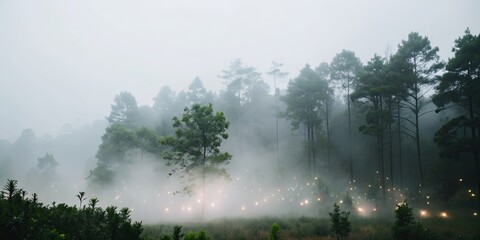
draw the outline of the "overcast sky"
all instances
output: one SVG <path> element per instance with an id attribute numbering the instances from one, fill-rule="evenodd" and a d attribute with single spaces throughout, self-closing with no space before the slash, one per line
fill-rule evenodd
<path id="1" fill-rule="evenodd" d="M 0 139 L 15 140 L 23 129 L 31 127 L 38 136 L 58 134 L 65 123 L 69 123 L 75 128 L 107 116 L 115 95 L 124 90 L 129 91 L 137 98 L 139 105 L 152 104 L 152 99 L 162 85 L 168 85 L 177 91 L 186 88 L 197 74 L 208 88 L 216 91 L 225 87 L 218 77 L 234 58 L 241 58 L 245 64 L 253 66 L 263 72 L 268 70 L 272 60 L 282 63 L 293 78 L 306 63 L 316 66 L 323 61 L 330 62 L 334 55 L 344 49 L 352 50 L 365 62 L 376 53 L 383 55 L 389 47 L 393 52 L 401 40 L 406 38 L 409 32 L 416 31 L 429 37 L 433 45 L 440 47 L 441 57 L 446 60 L 451 54 L 454 39 L 462 35 L 468 26 L 475 35 L 480 32 L 480 1 L 426 0 L 297 0 L 293 1 L 267 0 L 193 0 L 189 1 L 175 0 L 0 0 Z M 272 81 L 265 75 L 266 82 Z"/>

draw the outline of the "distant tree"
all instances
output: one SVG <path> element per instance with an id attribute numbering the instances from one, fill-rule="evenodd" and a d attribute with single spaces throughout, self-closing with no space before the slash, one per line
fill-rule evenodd
<path id="1" fill-rule="evenodd" d="M 329 212 L 331 223 L 331 232 L 333 233 L 337 240 L 341 239 L 343 237 L 347 237 L 349 234 L 351 230 L 351 224 L 348 218 L 350 214 L 350 212 L 340 211 L 340 206 L 336 203 L 335 202 L 333 212 Z"/>
<path id="2" fill-rule="evenodd" d="M 149 153 L 158 158 L 160 158 L 161 154 L 164 149 L 159 143 L 160 136 L 152 129 L 144 127 L 137 129 L 131 129 L 122 124 L 114 124 L 106 128 L 106 132 L 101 139 L 102 141 L 97 152 L 96 157 L 98 159 L 96 168 L 90 171 L 88 178 L 90 184 L 101 186 L 105 186 L 112 183 L 116 171 L 127 164 L 131 164 L 137 161 L 143 162 L 143 153 Z M 139 158 L 135 158 L 131 156 L 139 156 L 136 154 L 140 154 Z"/>
<path id="3" fill-rule="evenodd" d="M 282 72 L 280 68 L 284 65 L 283 64 L 274 62 L 272 60 L 272 65 L 270 70 L 271 71 L 266 73 L 271 76 L 272 76 L 274 84 L 274 107 L 275 119 L 276 139 L 276 147 L 277 167 L 280 167 L 279 143 L 278 126 L 278 119 L 279 117 L 277 103 L 279 89 L 278 91 L 277 86 L 277 79 L 285 78 L 288 74 L 288 72 Z"/>
<path id="4" fill-rule="evenodd" d="M 204 105 L 205 104 L 212 103 L 214 99 L 214 94 L 211 92 L 206 90 L 201 80 L 198 76 L 194 78 L 194 79 L 190 84 L 186 93 L 186 97 L 188 102 L 188 106 L 190 106 L 194 104 L 200 104 Z"/>
<path id="5" fill-rule="evenodd" d="M 331 141 L 330 122 L 330 118 L 332 110 L 332 106 L 334 97 L 334 93 L 332 84 L 331 73 L 331 69 L 328 63 L 322 62 L 315 70 L 320 77 L 327 82 L 327 87 L 323 105 L 324 105 L 325 111 L 324 119 L 325 121 L 326 140 L 327 160 L 327 166 L 329 166 L 331 162 Z"/>
<path id="6" fill-rule="evenodd" d="M 403 116 L 399 116 L 410 124 L 414 129 L 410 130 L 412 137 L 415 141 L 416 145 L 416 153 L 419 167 L 420 181 L 421 188 L 424 188 L 424 175 L 421 150 L 420 127 L 419 120 L 421 116 L 425 114 L 420 111 L 424 105 L 424 98 L 427 91 L 423 88 L 430 86 L 434 83 L 434 75 L 444 66 L 440 60 L 438 55 L 439 47 L 432 47 L 428 38 L 420 36 L 417 32 L 413 32 L 408 35 L 408 39 L 402 41 L 396 53 L 391 57 L 391 64 L 396 65 L 393 69 L 400 72 L 398 74 L 400 83 L 396 86 L 403 86 L 405 94 L 403 101 L 403 105 L 413 116 L 413 120 Z"/>
<path id="7" fill-rule="evenodd" d="M 355 90 L 351 94 L 351 100 L 357 102 L 365 116 L 365 124 L 359 127 L 360 132 L 376 137 L 377 143 L 376 147 L 378 154 L 378 167 L 380 174 L 380 179 L 382 191 L 382 199 L 385 205 L 386 198 L 385 193 L 385 170 L 384 145 L 391 142 L 391 140 L 387 141 L 385 139 L 385 132 L 392 121 L 392 112 L 390 107 L 393 102 L 391 101 L 393 96 L 393 88 L 387 80 L 386 75 L 386 69 L 385 60 L 377 55 L 375 55 L 367 64 L 359 75 L 359 78 L 354 88 Z"/>
<path id="8" fill-rule="evenodd" d="M 472 35 L 468 28 L 464 35 L 455 41 L 455 46 L 452 50 L 455 56 L 449 59 L 446 65 L 446 71 L 440 79 L 440 83 L 436 88 L 436 93 L 433 97 L 433 101 L 438 108 L 436 112 L 452 107 L 456 110 L 456 116 L 448 121 L 435 133 L 435 141 L 440 148 L 442 157 L 455 158 L 459 158 L 459 154 L 465 152 L 471 152 L 473 156 L 476 175 L 477 186 L 480 193 L 480 151 L 478 134 L 480 127 L 480 54 L 480 35 Z M 464 129 L 470 129 L 467 135 Z"/>
<path id="9" fill-rule="evenodd" d="M 228 162 L 232 157 L 229 153 L 220 151 L 220 147 L 223 140 L 228 138 L 226 131 L 228 129 L 229 123 L 222 112 L 218 112 L 214 113 L 212 104 L 204 106 L 195 103 L 190 110 L 187 106 L 184 110 L 184 114 L 181 118 L 173 117 L 173 126 L 176 130 L 174 136 L 167 136 L 161 139 L 161 143 L 171 148 L 165 152 L 164 156 L 174 167 L 188 174 L 193 175 L 194 179 L 200 178 L 201 185 L 202 199 L 205 195 L 205 182 L 207 174 L 228 176 L 225 170 L 219 166 Z M 204 214 L 205 201 L 203 199 L 202 218 Z M 191 191 L 193 187 L 186 187 L 187 193 Z"/>
<path id="10" fill-rule="evenodd" d="M 227 86 L 227 91 L 232 93 L 240 104 L 242 105 L 252 100 L 253 93 L 257 90 L 267 87 L 263 82 L 261 75 L 254 67 L 244 65 L 241 59 L 236 59 L 230 63 L 229 70 L 223 70 L 223 75 L 219 76 L 226 80 Z"/>
<path id="11" fill-rule="evenodd" d="M 52 154 L 46 153 L 44 157 L 38 158 L 38 162 L 37 166 L 40 170 L 44 170 L 48 172 L 54 171 L 58 163 L 56 161 Z"/>
<path id="12" fill-rule="evenodd" d="M 110 114 L 107 118 L 110 124 L 118 124 L 116 123 L 124 124 L 128 127 L 133 127 L 137 120 L 138 116 L 138 110 L 137 103 L 135 97 L 131 93 L 127 92 L 120 92 L 120 94 L 116 95 L 114 100 L 114 104 L 111 105 L 111 110 Z"/>
<path id="13" fill-rule="evenodd" d="M 309 174 L 311 176 L 312 171 L 315 171 L 316 163 L 315 164 L 316 154 L 315 148 L 317 136 L 319 135 L 321 126 L 321 117 L 320 117 L 323 101 L 328 93 L 328 85 L 316 72 L 312 70 L 308 64 L 302 70 L 297 77 L 289 82 L 286 94 L 280 98 L 285 102 L 287 106 L 284 116 L 291 121 L 293 129 L 298 129 L 301 125 L 305 127 L 306 133 Z"/>
<path id="14" fill-rule="evenodd" d="M 331 73 L 331 78 L 340 86 L 340 90 L 343 91 L 346 103 L 347 103 L 348 125 L 348 137 L 349 141 L 348 146 L 349 155 L 350 173 L 350 182 L 353 182 L 354 178 L 353 165 L 352 138 L 351 123 L 351 104 L 350 95 L 356 82 L 358 78 L 358 73 L 360 72 L 362 65 L 360 59 L 356 57 L 354 52 L 346 50 L 342 50 L 342 52 L 338 53 L 332 60 L 330 65 Z"/>
<path id="15" fill-rule="evenodd" d="M 80 206 L 79 204 L 79 206 L 80 210 L 82 207 L 83 200 L 84 201 L 87 199 L 83 196 L 85 196 L 85 192 L 78 192 L 80 193 L 75 196 L 79 199 Z"/>

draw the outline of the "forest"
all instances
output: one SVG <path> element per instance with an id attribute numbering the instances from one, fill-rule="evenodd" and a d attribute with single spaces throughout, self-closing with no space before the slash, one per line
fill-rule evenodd
<path id="1" fill-rule="evenodd" d="M 195 77 L 187 89 L 177 92 L 169 86 L 161 86 L 151 105 L 138 105 L 135 96 L 126 89 L 115 96 L 105 118 L 79 130 L 71 130 L 65 125 L 65 134 L 49 138 L 37 137 L 31 129 L 24 130 L 15 142 L 0 140 L 0 180 L 6 184 L 0 196 L 0 237 L 6 239 L 318 239 L 479 239 L 480 178 L 480 36 L 466 29 L 463 35 L 452 41 L 452 58 L 441 60 L 436 45 L 420 33 L 412 32 L 399 41 L 397 49 L 382 56 L 374 54 L 368 62 L 362 62 L 352 50 L 342 50 L 329 62 L 307 64 L 295 73 L 285 72 L 282 63 L 272 62 L 270 71 L 262 72 L 236 58 L 218 76 L 223 80 L 224 88 L 217 92 L 205 88 L 201 78 Z M 285 88 L 278 87 L 280 82 L 288 83 Z M 181 233 L 182 223 L 189 233 Z"/>

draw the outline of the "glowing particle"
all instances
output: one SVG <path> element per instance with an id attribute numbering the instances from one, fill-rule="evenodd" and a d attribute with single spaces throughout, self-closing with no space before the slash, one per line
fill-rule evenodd
<path id="1" fill-rule="evenodd" d="M 448 216 L 446 212 L 441 212 L 440 216 L 444 218 L 447 218 Z"/>
<path id="2" fill-rule="evenodd" d="M 308 204 L 309 200 L 308 202 L 308 199 L 303 202 L 306 204 Z"/>
<path id="3" fill-rule="evenodd" d="M 372 210 L 376 212 L 378 210 L 376 208 L 372 208 L 374 209 Z"/>
<path id="4" fill-rule="evenodd" d="M 258 202 L 255 202 L 256 207 L 258 204 Z"/>
<path id="5" fill-rule="evenodd" d="M 475 197 L 475 194 L 473 193 L 470 195 L 473 197 Z"/>
<path id="6" fill-rule="evenodd" d="M 317 198 L 317 201 L 321 201 L 321 198 Z"/>
<path id="7" fill-rule="evenodd" d="M 424 217 L 427 215 L 427 211 L 425 210 L 421 210 L 420 213 L 421 216 Z"/>
<path id="8" fill-rule="evenodd" d="M 360 207 L 356 210 L 358 210 L 358 212 L 362 213 L 363 212 L 363 208 Z"/>
<path id="9" fill-rule="evenodd" d="M 472 191 L 473 190 L 469 189 L 468 192 L 471 193 Z"/>
<path id="10" fill-rule="evenodd" d="M 473 215 L 476 216 L 477 216 L 477 212 L 474 212 Z"/>
<path id="11" fill-rule="evenodd" d="M 344 203 L 343 202 L 343 200 L 340 200 L 340 204 Z"/>
<path id="12" fill-rule="evenodd" d="M 168 212 L 169 210 L 169 208 L 165 208 L 165 211 Z"/>
<path id="13" fill-rule="evenodd" d="M 464 179 L 460 178 L 459 181 L 462 182 L 463 180 Z"/>

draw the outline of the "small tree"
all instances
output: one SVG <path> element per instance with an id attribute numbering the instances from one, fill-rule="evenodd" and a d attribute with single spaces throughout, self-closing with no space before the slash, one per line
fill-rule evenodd
<path id="1" fill-rule="evenodd" d="M 280 228 L 279 224 L 275 223 L 270 227 L 270 233 L 269 240 L 281 240 L 280 233 Z"/>
<path id="2" fill-rule="evenodd" d="M 82 204 L 84 200 L 85 200 L 87 199 L 83 196 L 85 196 L 85 192 L 78 192 L 80 193 L 75 196 L 79 199 L 80 204 L 79 208 L 80 206 L 80 210 L 82 208 Z"/>
<path id="3" fill-rule="evenodd" d="M 183 238 L 184 234 L 182 232 L 182 226 L 180 225 L 175 225 L 173 229 L 172 240 L 181 240 Z"/>
<path id="4" fill-rule="evenodd" d="M 408 203 L 405 201 L 402 203 L 398 203 L 395 212 L 395 216 L 396 220 L 394 226 L 392 227 L 393 239 L 396 240 L 407 240 L 411 239 L 420 240 L 432 240 L 437 239 L 435 233 L 429 229 L 424 227 L 419 223 L 415 221 L 413 212 L 413 208 L 409 207 Z"/>
<path id="5" fill-rule="evenodd" d="M 191 184 L 194 184 L 194 180 L 200 180 L 201 184 L 202 201 L 203 203 L 201 215 L 203 219 L 205 204 L 205 182 L 207 174 L 228 176 L 225 169 L 219 166 L 228 162 L 232 156 L 227 152 L 221 152 L 220 147 L 223 140 L 228 138 L 226 131 L 229 127 L 229 123 L 222 112 L 218 112 L 214 113 L 212 104 L 204 106 L 198 104 L 194 104 L 191 109 L 185 108 L 182 118 L 173 117 L 173 127 L 176 128 L 175 132 L 175 136 L 170 136 L 163 138 L 160 142 L 171 147 L 164 155 L 165 159 L 169 160 L 169 164 L 173 164 L 176 169 L 193 177 Z M 195 186 L 186 186 L 186 192 L 190 193 Z"/>
<path id="6" fill-rule="evenodd" d="M 338 240 L 342 237 L 347 237 L 349 234 L 351 230 L 351 224 L 349 220 L 348 220 L 350 213 L 351 212 L 340 211 L 340 206 L 336 203 L 335 202 L 333 212 L 329 213 L 331 220 L 332 225 L 331 226 L 331 230 L 332 232 L 335 236 L 337 240 Z"/>

